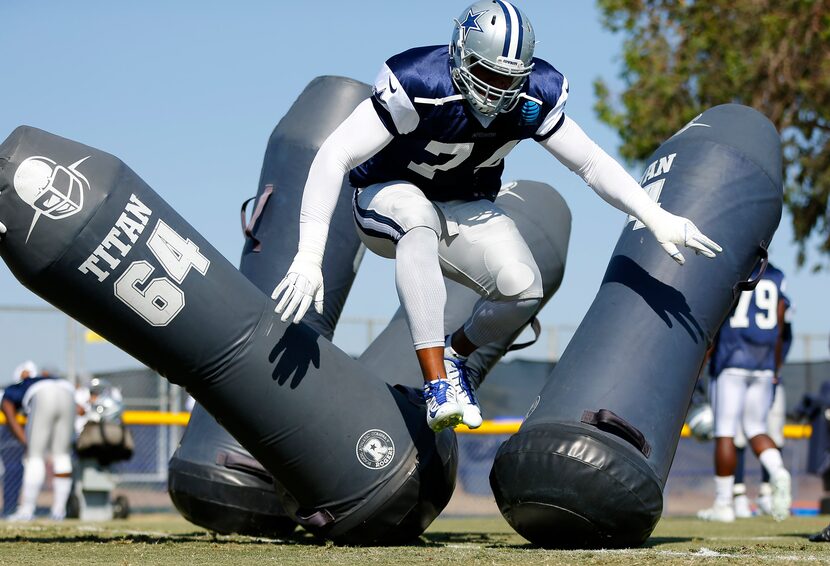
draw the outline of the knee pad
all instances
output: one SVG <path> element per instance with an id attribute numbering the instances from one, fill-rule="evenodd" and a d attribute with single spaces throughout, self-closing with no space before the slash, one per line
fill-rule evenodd
<path id="1" fill-rule="evenodd" d="M 72 466 L 71 457 L 67 454 L 53 455 L 53 470 L 56 475 L 61 474 L 70 474 L 72 471 Z"/>
<path id="2" fill-rule="evenodd" d="M 496 290 L 501 297 L 513 299 L 526 300 L 536 300 L 537 304 L 543 295 L 543 291 L 541 283 L 541 278 L 535 265 L 533 267 L 521 262 L 511 262 L 503 266 L 496 275 Z"/>
<path id="3" fill-rule="evenodd" d="M 41 484 L 45 478 L 45 462 L 43 458 L 39 457 L 26 457 L 24 465 L 24 483 L 37 484 Z"/>

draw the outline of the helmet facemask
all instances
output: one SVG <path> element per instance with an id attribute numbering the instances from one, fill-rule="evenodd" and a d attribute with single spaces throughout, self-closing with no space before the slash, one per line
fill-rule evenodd
<path id="1" fill-rule="evenodd" d="M 525 16 L 509 3 L 501 2 L 478 2 L 470 6 L 461 17 L 463 21 L 456 19 L 450 50 L 452 79 L 456 87 L 465 97 L 474 109 L 486 116 L 494 116 L 501 112 L 508 112 L 515 108 L 523 86 L 533 68 L 532 55 L 535 42 L 533 31 Z"/>

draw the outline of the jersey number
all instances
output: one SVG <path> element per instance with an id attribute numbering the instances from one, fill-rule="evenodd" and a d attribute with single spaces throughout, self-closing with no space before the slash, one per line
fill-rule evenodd
<path id="1" fill-rule="evenodd" d="M 748 313 L 753 297 L 758 310 L 755 314 L 755 324 L 759 329 L 766 330 L 774 328 L 778 322 L 778 289 L 774 282 L 763 278 L 758 283 L 754 291 L 742 291 L 734 313 L 729 320 L 731 328 L 747 328 L 750 324 Z"/>
<path id="2" fill-rule="evenodd" d="M 167 326 L 185 306 L 185 295 L 176 283 L 181 284 L 192 268 L 204 276 L 207 272 L 210 262 L 192 241 L 182 237 L 160 219 L 146 243 L 169 277 L 163 276 L 149 280 L 155 268 L 147 261 L 141 260 L 131 263 L 114 285 L 114 292 L 117 297 L 152 326 Z"/>
<path id="3" fill-rule="evenodd" d="M 410 162 L 407 168 L 425 177 L 432 179 L 437 171 L 445 171 L 455 168 L 467 159 L 473 153 L 474 143 L 470 142 L 455 144 L 451 144 L 435 141 L 430 141 L 425 148 L 427 152 L 437 157 L 444 155 L 453 156 L 449 160 L 443 163 L 434 164 Z M 512 140 L 503 145 L 489 158 L 475 168 L 492 167 L 498 165 L 507 154 L 518 144 L 520 140 Z"/>

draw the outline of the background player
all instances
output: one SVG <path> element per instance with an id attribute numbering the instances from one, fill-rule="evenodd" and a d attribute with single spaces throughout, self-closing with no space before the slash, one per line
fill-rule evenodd
<path id="1" fill-rule="evenodd" d="M 736 448 L 736 462 L 734 494 L 733 504 L 735 511 L 736 518 L 747 518 L 753 516 L 744 479 L 745 473 L 745 449 L 747 442 L 743 429 L 739 426 L 734 441 Z M 784 428 L 786 421 L 786 390 L 781 380 L 780 365 L 775 372 L 773 401 L 767 416 L 767 432 L 780 452 L 785 443 Z M 765 515 L 772 515 L 772 487 L 770 483 L 770 477 L 765 467 L 761 466 L 761 481 L 758 497 L 756 501 L 759 513 Z M 792 343 L 792 307 L 790 301 L 785 297 L 786 308 L 784 322 L 782 351 L 780 363 L 784 363 Z"/>
<path id="2" fill-rule="evenodd" d="M 563 112 L 568 96 L 568 80 L 548 62 L 533 57 L 535 34 L 527 16 L 509 1 L 489 0 L 472 3 L 456 21 L 449 49 L 444 45 L 414 48 L 389 58 L 378 75 L 373 92 L 326 140 L 313 161 L 304 190 L 298 251 L 287 273 L 272 293 L 283 321 L 299 322 L 311 304 L 322 313 L 323 293 L 322 262 L 329 225 L 345 173 L 356 190 L 353 207 L 359 235 L 368 248 L 382 256 L 395 259 L 396 287 L 406 315 L 425 384 L 428 422 L 434 431 L 463 422 L 472 428 L 481 425 L 481 413 L 464 362 L 475 349 L 515 332 L 531 318 L 542 299 L 542 282 L 536 261 L 510 218 L 493 202 L 502 184 L 503 159 L 522 139 L 533 139 L 584 180 L 608 203 L 642 221 L 670 256 L 681 265 L 685 260 L 676 246 L 684 245 L 710 258 L 722 249 L 699 231 L 691 221 L 663 210 L 614 159 L 605 153 Z M 465 324 L 447 337 L 444 333 L 445 288 L 442 274 L 478 292 L 481 297 Z"/>
<path id="3" fill-rule="evenodd" d="M 742 292 L 731 314 L 719 331 L 711 352 L 710 373 L 712 377 L 709 390 L 715 418 L 715 476 L 716 492 L 714 506 L 699 512 L 698 517 L 705 520 L 731 522 L 736 519 L 733 504 L 736 462 L 735 437 L 740 423 L 753 451 L 769 474 L 772 490 L 771 514 L 777 520 L 783 520 L 789 515 L 791 482 L 790 475 L 784 467 L 781 454 L 768 433 L 767 419 L 774 395 L 774 378 L 782 360 L 784 319 L 787 301 L 784 295 L 785 281 L 782 271 L 769 264 L 754 290 Z M 751 277 L 757 277 L 759 270 L 757 266 Z"/>
<path id="4" fill-rule="evenodd" d="M 54 474 L 53 483 L 53 500 L 50 516 L 53 520 L 62 520 L 65 516 L 66 504 L 70 494 L 72 482 L 71 474 L 72 470 L 71 454 L 76 408 L 74 397 L 74 388 L 68 380 L 47 375 L 37 375 L 37 367 L 31 362 L 26 362 L 20 374 L 21 381 L 6 388 L 0 405 L 10 431 L 26 449 L 21 500 L 16 512 L 7 518 L 11 521 L 29 521 L 33 519 L 36 506 L 36 499 L 44 482 L 46 473 L 45 459 L 47 454 L 51 454 Z M 19 410 L 28 416 L 25 431 L 16 418 Z"/>

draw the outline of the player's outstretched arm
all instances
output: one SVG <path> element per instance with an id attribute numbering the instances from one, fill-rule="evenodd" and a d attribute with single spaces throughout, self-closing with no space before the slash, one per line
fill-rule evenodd
<path id="1" fill-rule="evenodd" d="M 561 162 L 581 177 L 600 197 L 613 206 L 639 219 L 654 235 L 665 251 L 681 266 L 686 261 L 677 246 L 682 245 L 694 250 L 698 254 L 711 258 L 723 250 L 718 244 L 703 234 L 689 219 L 669 213 L 649 198 L 647 194 L 623 167 L 590 139 L 574 121 L 565 116 L 562 124 L 556 132 L 540 143 Z"/>
<path id="2" fill-rule="evenodd" d="M 5 416 L 7 424 L 12 435 L 24 446 L 27 444 L 25 432 L 21 424 L 17 420 L 17 410 L 13 402 L 7 399 L 3 399 L 0 403 L 0 407 L 4 416 Z"/>
<path id="3" fill-rule="evenodd" d="M 293 323 L 299 323 L 312 303 L 319 314 L 323 312 L 324 285 L 321 268 L 329 226 L 338 198 L 344 175 L 351 169 L 367 160 L 391 141 L 392 137 L 378 116 L 371 102 L 368 98 L 360 104 L 352 113 L 324 142 L 312 163 L 304 189 L 300 217 L 300 230 L 298 251 L 285 276 L 273 291 L 271 298 L 278 301 L 275 310 L 284 322 L 291 318 Z"/>

